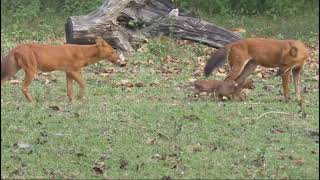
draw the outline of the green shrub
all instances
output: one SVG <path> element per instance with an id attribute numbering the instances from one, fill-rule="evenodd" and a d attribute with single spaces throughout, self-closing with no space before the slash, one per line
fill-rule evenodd
<path id="1" fill-rule="evenodd" d="M 273 15 L 295 15 L 309 13 L 319 13 L 319 0 L 243 0 L 239 1 L 235 0 L 172 0 L 175 4 L 182 8 L 211 15 L 216 14 L 255 15 L 260 14 Z M 55 0 L 57 1 L 49 0 L 1 0 L 1 19 L 9 16 L 15 19 L 31 19 L 42 14 L 39 14 L 42 12 L 53 11 L 54 13 L 58 13 L 70 15 L 79 15 L 86 14 L 92 11 L 102 4 L 106 0 Z"/>
<path id="2" fill-rule="evenodd" d="M 235 0 L 196 0 L 198 1 L 190 0 L 174 0 L 174 3 L 180 7 L 191 10 L 197 12 L 202 12 L 207 13 L 212 15 L 215 14 L 228 14 L 251 15 L 263 14 L 268 15 L 293 15 L 309 13 L 319 13 L 319 0 L 243 0 L 239 1 Z"/>
<path id="3" fill-rule="evenodd" d="M 31 19 L 42 14 L 39 13 L 43 12 L 52 11 L 56 13 L 59 13 L 71 15 L 77 15 L 86 14 L 95 9 L 102 4 L 105 0 L 60 0 L 56 1 L 50 0 L 1 0 L 1 16 L 3 20 L 5 18 L 2 16 L 10 16 L 11 18 L 18 19 L 24 18 Z"/>
<path id="4" fill-rule="evenodd" d="M 31 18 L 35 17 L 39 14 L 41 5 L 40 0 L 1 0 L 1 16 L 4 14 L 9 15 L 13 18 L 19 19 L 22 18 Z"/>
<path id="5" fill-rule="evenodd" d="M 69 14 L 79 15 L 84 14 L 90 13 L 89 12 L 94 10 L 104 2 L 104 0 L 64 0 L 64 7 L 63 7 L 65 12 Z"/>

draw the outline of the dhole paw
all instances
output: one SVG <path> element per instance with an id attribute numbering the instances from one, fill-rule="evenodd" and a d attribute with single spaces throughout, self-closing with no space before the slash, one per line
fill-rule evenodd
<path id="1" fill-rule="evenodd" d="M 72 103 L 74 102 L 74 99 L 73 98 L 69 98 L 69 102 Z"/>
<path id="2" fill-rule="evenodd" d="M 78 99 L 81 100 L 86 100 L 86 97 L 84 96 L 78 96 Z"/>
<path id="3" fill-rule="evenodd" d="M 289 97 L 281 97 L 279 100 L 282 102 L 289 102 L 291 98 Z"/>

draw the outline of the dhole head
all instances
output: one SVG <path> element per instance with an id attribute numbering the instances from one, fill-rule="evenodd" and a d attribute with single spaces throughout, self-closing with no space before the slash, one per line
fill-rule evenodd
<path id="1" fill-rule="evenodd" d="M 99 55 L 101 58 L 105 58 L 109 61 L 120 66 L 124 66 L 126 65 L 125 61 L 122 61 L 118 54 L 116 52 L 112 47 L 112 46 L 107 43 L 104 39 L 99 36 L 98 36 L 96 40 L 96 44 L 99 50 Z"/>

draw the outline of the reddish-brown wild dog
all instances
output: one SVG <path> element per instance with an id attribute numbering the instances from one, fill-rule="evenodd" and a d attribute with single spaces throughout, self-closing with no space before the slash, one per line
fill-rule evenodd
<path id="1" fill-rule="evenodd" d="M 74 80 L 80 85 L 79 98 L 84 96 L 85 81 L 81 76 L 81 71 L 83 67 L 94 63 L 101 60 L 105 59 L 117 65 L 124 66 L 125 62 L 121 60 L 118 55 L 112 47 L 99 36 L 96 40 L 96 44 L 90 45 L 77 45 L 71 44 L 57 45 L 35 44 L 26 44 L 20 45 L 10 51 L 7 56 L 5 56 L 1 62 L 1 85 L 7 80 L 16 74 L 21 69 L 23 69 L 25 73 L 25 78 L 22 86 L 22 90 L 26 98 L 31 102 L 33 101 L 32 97 L 28 89 L 29 86 L 33 80 L 38 70 L 46 72 L 57 70 L 64 71 L 66 72 L 67 88 L 67 94 L 70 101 L 74 100 L 72 84 Z"/>
<path id="2" fill-rule="evenodd" d="M 300 75 L 303 69 L 305 63 L 309 56 L 308 50 L 304 44 L 300 41 L 294 40 L 279 40 L 256 38 L 249 38 L 247 39 L 243 39 L 233 43 L 229 44 L 215 52 L 212 57 L 208 61 L 204 70 L 206 76 L 209 76 L 213 70 L 224 63 L 228 59 L 229 64 L 231 69 L 228 75 L 225 80 L 236 80 L 243 70 L 245 66 L 249 60 L 254 60 L 258 66 L 259 65 L 266 67 L 280 67 L 278 72 L 282 77 L 282 83 L 284 91 L 284 99 L 287 101 L 289 98 L 289 91 L 288 86 L 290 74 L 292 70 L 293 76 L 296 96 L 299 101 L 301 99 L 300 92 Z"/>
<path id="3" fill-rule="evenodd" d="M 255 88 L 254 85 L 253 81 L 250 79 L 246 79 L 250 74 L 256 67 L 256 62 L 252 60 L 246 64 L 243 71 L 241 73 L 239 77 L 238 77 L 236 81 L 232 81 L 210 80 L 198 80 L 194 82 L 194 86 L 198 92 L 207 92 L 212 93 L 212 94 L 216 99 L 220 99 L 224 96 L 229 97 L 227 98 L 232 99 L 235 97 L 239 97 L 241 101 L 242 100 L 246 99 L 245 98 L 241 92 L 244 88 L 248 89 L 252 89 Z"/>
<path id="4" fill-rule="evenodd" d="M 241 93 L 242 88 L 239 85 L 239 84 L 233 81 L 212 80 L 211 80 L 198 80 L 194 82 L 194 85 L 197 91 L 199 91 L 194 94 L 199 94 L 199 92 L 207 92 L 212 94 L 210 95 L 216 99 L 221 100 L 223 96 L 224 96 L 230 99 L 234 99 L 234 97 L 239 97 L 242 101 L 244 100 L 244 96 Z"/>

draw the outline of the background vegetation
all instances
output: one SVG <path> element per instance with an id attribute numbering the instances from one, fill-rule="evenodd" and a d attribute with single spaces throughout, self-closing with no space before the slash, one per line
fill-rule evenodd
<path id="1" fill-rule="evenodd" d="M 217 14 L 256 15 L 277 15 L 282 16 L 287 15 L 287 16 L 317 13 L 319 12 L 319 1 L 315 0 L 240 0 L 242 1 L 226 0 L 172 0 L 176 5 L 182 8 L 197 12 L 202 12 L 211 15 Z M 1 0 L 1 13 L 7 15 L 13 15 L 13 18 L 33 18 L 38 16 L 44 11 L 52 11 L 57 13 L 70 14 L 74 15 L 87 13 L 91 11 L 101 4 L 105 0 L 93 0 L 89 1 L 85 0 L 61 0 L 57 1 L 37 0 Z"/>

